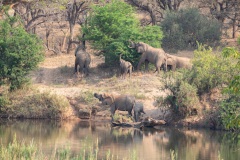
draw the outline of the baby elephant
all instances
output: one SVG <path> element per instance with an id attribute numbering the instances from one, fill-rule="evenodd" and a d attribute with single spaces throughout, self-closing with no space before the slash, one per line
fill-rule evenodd
<path id="1" fill-rule="evenodd" d="M 89 53 L 86 52 L 79 49 L 79 47 L 78 47 L 75 52 L 75 73 L 79 72 L 78 71 L 78 65 L 79 67 L 79 71 L 81 75 L 82 78 L 83 76 L 83 74 L 88 75 L 89 73 L 89 66 L 91 61 L 91 57 L 90 57 Z"/>
<path id="2" fill-rule="evenodd" d="M 121 56 L 123 54 L 120 54 L 120 75 L 122 78 L 126 78 L 126 76 L 128 73 L 130 78 L 133 70 L 133 67 L 131 63 L 122 59 Z"/>
<path id="3" fill-rule="evenodd" d="M 146 114 L 144 111 L 143 103 L 141 102 L 136 102 L 134 108 L 134 118 L 135 122 L 138 122 L 139 120 L 139 116 L 142 114 L 140 113 Z"/>
<path id="4" fill-rule="evenodd" d="M 134 107 L 135 103 L 135 97 L 128 95 L 117 95 L 105 93 L 101 94 L 94 93 L 94 97 L 95 97 L 101 101 L 103 105 L 110 105 L 110 108 L 112 120 L 113 122 L 113 117 L 115 113 L 116 110 L 124 111 L 128 111 L 128 113 L 131 117 L 132 115 L 132 111 Z"/>

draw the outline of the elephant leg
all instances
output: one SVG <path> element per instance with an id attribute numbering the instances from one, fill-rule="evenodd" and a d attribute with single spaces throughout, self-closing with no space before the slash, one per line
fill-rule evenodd
<path id="1" fill-rule="evenodd" d="M 139 120 L 140 113 L 138 111 L 136 117 L 136 122 L 140 121 Z"/>
<path id="2" fill-rule="evenodd" d="M 129 78 L 131 78 L 132 70 L 132 66 L 131 66 L 128 71 L 129 75 Z"/>
<path id="3" fill-rule="evenodd" d="M 156 70 L 158 73 L 159 75 L 160 71 L 160 67 L 161 67 L 163 63 L 161 59 L 159 59 L 161 60 L 157 59 L 155 64 Z"/>
<path id="4" fill-rule="evenodd" d="M 137 112 L 134 111 L 134 119 L 136 123 L 137 121 Z"/>
<path id="5" fill-rule="evenodd" d="M 147 57 L 143 54 L 145 53 L 143 53 L 141 58 L 137 66 L 137 70 L 139 71 L 142 63 L 145 62 L 146 58 Z"/>
<path id="6" fill-rule="evenodd" d="M 149 61 L 147 60 L 145 60 L 145 71 L 149 72 L 148 71 Z"/>
<path id="7" fill-rule="evenodd" d="M 75 73 L 77 73 L 77 69 L 78 65 L 79 64 L 75 63 Z"/>
<path id="8" fill-rule="evenodd" d="M 128 110 L 129 117 L 130 116 L 132 116 L 132 110 Z"/>
<path id="9" fill-rule="evenodd" d="M 113 122 L 114 121 L 114 117 L 115 111 L 116 111 L 115 106 L 111 105 L 110 107 L 112 108 L 110 108 L 111 114 L 111 121 Z"/>

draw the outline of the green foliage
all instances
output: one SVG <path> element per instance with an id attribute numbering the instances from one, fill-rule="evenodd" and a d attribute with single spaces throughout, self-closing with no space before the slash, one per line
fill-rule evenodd
<path id="1" fill-rule="evenodd" d="M 222 100 L 221 107 L 221 111 L 220 109 L 222 123 L 225 128 L 229 130 L 239 130 L 240 128 L 240 81 L 240 54 L 238 50 L 234 48 L 230 47 L 225 47 L 222 52 L 223 56 L 227 58 L 231 58 L 235 60 L 234 64 L 235 64 L 234 68 L 232 69 L 231 73 L 235 73 L 231 79 L 227 87 L 224 91 L 224 93 L 228 95 L 229 98 L 223 101 Z"/>
<path id="2" fill-rule="evenodd" d="M 207 92 L 216 87 L 217 87 L 228 84 L 233 77 L 239 73 L 239 69 L 236 69 L 236 62 L 233 58 L 223 56 L 223 54 L 218 52 L 213 52 L 211 48 L 210 47 L 206 49 L 203 45 L 199 45 L 198 49 L 194 51 L 193 67 L 192 68 L 186 75 L 185 77 L 187 78 L 189 83 L 196 86 L 199 94 L 207 93 Z"/>
<path id="3" fill-rule="evenodd" d="M 0 110 L 1 112 L 1 108 L 7 105 L 8 103 L 9 105 L 9 100 L 7 96 L 3 95 L 0 95 Z"/>
<path id="4" fill-rule="evenodd" d="M 199 104 L 199 99 L 198 95 L 202 95 L 202 94 L 207 93 L 212 89 L 217 87 L 220 88 L 225 88 L 225 93 L 228 93 L 230 98 L 229 100 L 223 102 L 222 106 L 230 110 L 222 109 L 220 113 L 227 118 L 223 118 L 223 122 L 224 126 L 226 126 L 226 121 L 224 119 L 229 119 L 228 115 L 229 116 L 234 119 L 229 126 L 233 125 L 232 122 L 240 122 L 236 119 L 240 118 L 238 115 L 237 110 L 234 106 L 236 103 L 232 97 L 239 97 L 239 81 L 235 78 L 238 77 L 240 72 L 239 61 L 238 57 L 239 53 L 233 48 L 225 48 L 220 52 L 213 52 L 211 48 L 206 48 L 202 45 L 198 45 L 198 49 L 194 51 L 194 57 L 192 61 L 193 65 L 192 69 L 188 70 L 181 70 L 177 72 L 165 74 L 165 76 L 163 79 L 164 89 L 169 89 L 172 93 L 164 99 L 161 100 L 162 104 L 169 105 L 182 116 L 186 116 L 190 114 L 196 109 Z M 237 116 L 229 114 L 232 110 L 236 111 Z"/>
<path id="5" fill-rule="evenodd" d="M 183 77 L 186 72 L 182 73 L 176 73 L 172 72 L 165 74 L 162 81 L 164 85 L 164 89 L 168 89 L 172 92 L 165 98 L 161 98 L 159 99 L 159 103 L 165 106 L 166 106 L 170 105 L 171 107 L 170 108 L 178 114 L 183 117 L 185 117 L 193 114 L 193 112 L 197 110 L 199 105 L 199 101 L 197 93 L 197 88 L 194 86 L 188 83 Z"/>
<path id="6" fill-rule="evenodd" d="M 164 38 L 162 44 L 163 48 L 166 50 L 176 51 L 185 49 L 190 46 L 196 48 L 197 46 L 197 41 L 203 44 L 212 45 L 216 42 L 219 42 L 221 37 L 220 24 L 217 20 L 207 18 L 206 16 L 200 14 L 198 9 L 194 8 L 188 8 L 190 9 L 181 10 L 177 12 L 169 12 L 167 13 L 165 18 L 161 24 L 162 29 L 164 33 Z"/>
<path id="7" fill-rule="evenodd" d="M 32 143 L 28 145 L 27 145 L 23 142 L 21 143 L 17 142 L 16 137 L 15 135 L 13 142 L 11 143 L 6 147 L 4 147 L 1 143 L 0 146 L 0 159 L 13 159 L 11 160 L 18 159 L 35 159 L 36 157 L 35 153 L 36 155 L 37 150 L 36 146 L 32 145 L 34 144 Z"/>
<path id="8" fill-rule="evenodd" d="M 224 48 L 222 52 L 223 56 L 229 58 L 229 57 L 235 59 L 236 63 L 235 61 L 234 65 L 235 63 L 234 70 L 236 70 L 236 74 L 234 74 L 234 76 L 231 80 L 229 85 L 226 91 L 230 94 L 236 95 L 240 96 L 240 52 L 236 49 L 231 47 L 227 47 L 225 48 Z"/>
<path id="9" fill-rule="evenodd" d="M 223 101 L 221 104 L 221 111 L 220 109 L 221 120 L 224 127 L 229 130 L 236 130 L 240 128 L 240 102 L 239 97 L 233 97 Z"/>
<path id="10" fill-rule="evenodd" d="M 43 47 L 39 39 L 35 35 L 29 34 L 20 26 L 16 27 L 10 18 L 0 22 L 0 65 L 1 70 L 0 71 L 0 85 L 6 84 L 10 84 L 10 90 L 14 90 L 19 88 L 28 81 L 27 76 L 29 72 L 36 68 L 39 62 L 42 61 L 44 56 L 42 51 Z"/>
<path id="11" fill-rule="evenodd" d="M 106 64 L 111 65 L 115 65 L 119 60 L 119 54 L 123 52 L 123 58 L 133 63 L 137 62 L 140 55 L 136 53 L 133 49 L 128 49 L 128 40 L 143 41 L 152 45 L 156 47 L 160 47 L 163 34 L 158 26 L 154 26 L 140 27 L 140 23 L 134 14 L 134 10 L 131 6 L 124 2 L 119 0 L 115 0 L 102 6 L 93 6 L 93 11 L 89 17 L 87 21 L 87 25 L 82 28 L 85 35 L 85 40 L 90 40 L 93 48 L 102 51 L 105 57 Z"/>

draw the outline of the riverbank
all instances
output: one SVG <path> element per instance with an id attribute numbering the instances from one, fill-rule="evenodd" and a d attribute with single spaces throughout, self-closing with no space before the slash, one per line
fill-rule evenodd
<path id="1" fill-rule="evenodd" d="M 94 93 L 114 92 L 120 94 L 129 94 L 135 96 L 137 100 L 143 102 L 146 115 L 143 117 L 151 117 L 155 119 L 163 119 L 174 125 L 187 126 L 197 126 L 210 127 L 214 125 L 209 116 L 214 112 L 216 106 L 209 106 L 210 102 L 214 102 L 216 99 L 216 95 L 209 94 L 203 99 L 202 104 L 203 108 L 199 108 L 199 115 L 192 116 L 178 121 L 169 110 L 158 105 L 158 98 L 168 95 L 168 91 L 162 90 L 163 85 L 161 81 L 163 72 L 158 75 L 151 72 L 147 73 L 138 73 L 134 72 L 132 78 L 121 79 L 119 78 L 117 68 L 108 68 L 104 67 L 104 57 L 96 56 L 91 55 L 92 60 L 90 72 L 89 76 L 82 79 L 74 74 L 74 62 L 75 58 L 74 54 L 62 55 L 47 55 L 44 62 L 40 64 L 39 69 L 31 73 L 32 85 L 8 95 L 10 103 L 6 107 L 1 110 L 5 112 L 0 117 L 15 118 L 35 118 L 66 119 L 72 119 L 76 118 L 85 119 L 89 119 L 98 121 L 105 120 L 110 120 L 110 114 L 108 106 L 101 106 L 97 99 L 93 97 Z M 179 56 L 187 56 L 191 58 L 194 54 L 191 52 L 184 52 L 179 54 Z"/>

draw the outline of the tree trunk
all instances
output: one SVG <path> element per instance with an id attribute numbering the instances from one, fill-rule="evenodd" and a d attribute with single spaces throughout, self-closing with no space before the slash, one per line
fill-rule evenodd
<path id="1" fill-rule="evenodd" d="M 67 53 L 69 54 L 72 47 L 73 38 L 74 30 L 74 24 L 70 23 L 70 36 L 68 44 Z"/>
<path id="2" fill-rule="evenodd" d="M 64 35 L 64 38 L 62 44 L 61 52 L 64 52 L 65 50 L 66 43 L 67 37 L 69 33 L 69 29 Z"/>

